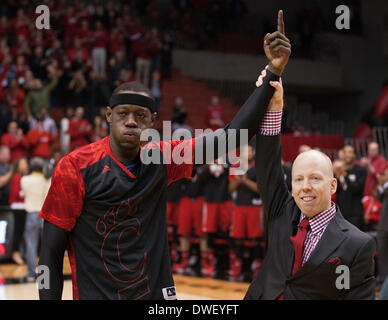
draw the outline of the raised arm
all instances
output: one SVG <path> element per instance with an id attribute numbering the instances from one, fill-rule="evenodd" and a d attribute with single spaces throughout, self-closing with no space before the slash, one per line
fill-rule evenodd
<path id="1" fill-rule="evenodd" d="M 269 61 L 268 70 L 262 78 L 262 85 L 255 89 L 234 118 L 219 134 L 213 133 L 204 136 L 195 140 L 195 152 L 201 152 L 204 156 L 206 153 L 206 145 L 210 143 L 214 144 L 214 155 L 213 159 L 207 159 L 211 161 L 224 155 L 224 150 L 233 151 L 236 148 L 240 148 L 240 139 L 241 129 L 248 129 L 248 142 L 254 135 L 265 114 L 267 107 L 274 92 L 274 88 L 270 85 L 270 81 L 277 81 L 282 74 L 291 53 L 291 47 L 290 42 L 284 34 L 283 12 L 280 10 L 278 14 L 278 30 L 271 34 L 267 34 L 264 39 L 264 51 Z M 223 151 L 217 147 L 219 140 L 221 145 L 225 141 L 226 145 Z M 205 161 L 201 163 L 195 163 L 196 167 L 203 165 Z M 234 129 L 235 138 L 233 132 L 228 130 Z M 235 143 L 231 144 L 232 138 Z"/>
<path id="2" fill-rule="evenodd" d="M 280 136 L 283 105 L 283 89 L 281 81 L 271 83 L 276 89 L 275 93 L 271 101 L 267 112 L 258 132 L 256 142 L 256 153 L 255 164 L 257 181 L 258 187 L 263 203 L 265 218 L 266 223 L 267 223 L 279 216 L 282 208 L 290 197 L 287 185 L 284 179 L 284 174 L 281 161 L 281 136 Z M 261 83 L 262 75 L 257 82 Z"/>

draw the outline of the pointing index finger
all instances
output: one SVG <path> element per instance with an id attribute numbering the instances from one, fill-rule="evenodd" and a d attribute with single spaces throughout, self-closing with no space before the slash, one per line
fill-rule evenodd
<path id="1" fill-rule="evenodd" d="M 283 18 L 283 11 L 281 10 L 279 10 L 278 15 L 278 24 L 277 29 L 280 33 L 285 34 L 285 30 Z"/>

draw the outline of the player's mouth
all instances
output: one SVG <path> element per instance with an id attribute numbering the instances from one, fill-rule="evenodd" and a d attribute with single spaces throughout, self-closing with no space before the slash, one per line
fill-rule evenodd
<path id="1" fill-rule="evenodd" d="M 123 135 L 124 138 L 130 140 L 138 140 L 140 135 L 137 131 L 127 131 L 129 132 L 124 132 Z"/>

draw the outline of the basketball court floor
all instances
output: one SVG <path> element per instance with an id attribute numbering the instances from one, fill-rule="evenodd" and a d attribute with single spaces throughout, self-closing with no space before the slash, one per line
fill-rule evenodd
<path id="1" fill-rule="evenodd" d="M 248 288 L 249 283 L 243 282 L 232 282 L 221 280 L 178 275 L 174 275 L 174 279 L 177 292 L 177 296 L 179 300 L 242 300 Z M 19 266 L 15 264 L 0 264 L 0 300 L 35 300 L 39 299 L 37 287 L 35 283 L 26 283 L 27 265 Z M 72 300 L 72 290 L 70 265 L 65 257 L 64 268 L 65 279 L 62 300 Z"/>

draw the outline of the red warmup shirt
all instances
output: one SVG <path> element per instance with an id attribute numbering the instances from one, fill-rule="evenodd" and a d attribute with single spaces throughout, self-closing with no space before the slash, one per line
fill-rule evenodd
<path id="1" fill-rule="evenodd" d="M 21 189 L 21 180 L 22 176 L 18 173 L 15 173 L 12 178 L 10 182 L 10 183 L 9 204 L 15 209 L 20 209 L 24 208 L 24 195 Z"/>
<path id="2" fill-rule="evenodd" d="M 109 41 L 109 36 L 106 30 L 100 30 L 94 32 L 94 42 L 93 47 L 96 48 L 104 48 L 108 45 Z"/>
<path id="3" fill-rule="evenodd" d="M 83 119 L 79 120 L 71 119 L 69 123 L 69 132 L 71 140 L 70 145 L 70 150 L 73 150 L 77 148 L 85 145 L 89 143 L 89 138 L 92 134 L 92 130 L 91 126 L 88 121 Z"/>
<path id="4" fill-rule="evenodd" d="M 116 52 L 120 51 L 124 46 L 125 38 L 124 39 L 124 34 L 121 32 L 115 32 L 111 34 L 109 42 L 109 51 L 113 53 Z"/>
<path id="5" fill-rule="evenodd" d="M 13 95 L 11 99 L 10 104 L 11 106 L 15 106 L 19 115 L 23 115 L 25 111 L 25 92 L 20 87 L 17 91 L 16 95 Z M 5 95 L 11 95 L 11 91 L 12 90 L 9 89 L 5 90 Z"/>
<path id="6" fill-rule="evenodd" d="M 379 222 L 382 205 L 382 203 L 378 201 L 372 196 L 365 196 L 362 198 L 362 202 L 364 207 L 364 217 L 368 219 L 370 224 L 375 225 L 377 225 Z"/>
<path id="7" fill-rule="evenodd" d="M 24 156 L 27 149 L 28 149 L 29 145 L 28 141 L 25 136 L 22 136 L 22 138 L 19 142 L 16 136 L 13 136 L 7 133 L 6 133 L 2 135 L 1 140 L 1 145 L 4 145 L 9 147 L 11 151 L 11 157 L 10 162 L 12 162 L 16 159 L 20 158 Z"/>
<path id="8" fill-rule="evenodd" d="M 206 114 L 206 122 L 208 127 L 213 130 L 216 130 L 224 126 L 223 124 L 222 126 L 216 125 L 212 125 L 210 124 L 210 120 L 214 120 L 219 119 L 225 124 L 225 114 L 223 108 L 219 106 L 215 107 L 214 106 L 210 106 L 207 111 Z"/>
<path id="9" fill-rule="evenodd" d="M 77 32 L 77 37 L 84 41 L 85 40 L 89 40 L 93 38 L 94 34 L 92 30 L 88 29 L 82 29 L 78 31 Z M 90 49 L 90 44 L 88 43 L 83 46 L 88 50 Z"/>
<path id="10" fill-rule="evenodd" d="M 364 196 L 368 195 L 372 195 L 374 189 L 377 183 L 376 173 L 381 174 L 382 174 L 386 168 L 387 166 L 386 160 L 383 156 L 379 155 L 378 156 L 370 162 L 375 170 L 375 174 L 370 173 L 368 169 L 364 190 Z M 366 158 L 370 159 L 369 157 Z"/>
<path id="11" fill-rule="evenodd" d="M 28 25 L 29 21 L 28 18 L 22 19 L 15 17 L 17 18 L 12 19 L 11 22 L 11 29 L 15 34 L 15 36 L 17 36 L 21 34 L 25 35 L 27 39 L 29 36 L 29 32 Z"/>
<path id="12" fill-rule="evenodd" d="M 136 57 L 137 57 L 149 60 L 151 59 L 151 55 L 150 48 L 151 43 L 150 40 L 146 39 L 143 37 L 135 41 L 133 41 L 132 45 L 132 49 L 135 56 Z"/>
<path id="13" fill-rule="evenodd" d="M 54 137 L 48 132 L 46 131 L 40 132 L 40 133 L 36 130 L 32 130 L 28 132 L 27 138 L 32 148 L 31 155 L 33 157 L 40 157 L 45 159 L 49 159 L 51 156 L 51 146 L 55 141 Z"/>
<path id="14" fill-rule="evenodd" d="M 73 62 L 75 58 L 75 54 L 77 53 L 77 50 L 73 48 L 66 51 L 67 56 L 70 61 Z M 86 61 L 87 60 L 90 58 L 90 55 L 88 51 L 84 46 L 81 50 L 82 50 L 83 59 Z"/>

